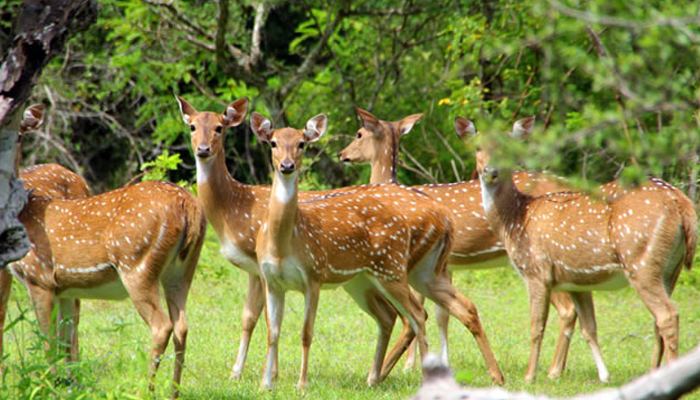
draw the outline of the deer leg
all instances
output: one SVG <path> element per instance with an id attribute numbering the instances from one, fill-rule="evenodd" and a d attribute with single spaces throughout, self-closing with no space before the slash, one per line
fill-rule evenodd
<path id="1" fill-rule="evenodd" d="M 31 284 L 27 284 L 39 325 L 40 330 L 45 337 L 45 349 L 48 360 L 52 359 L 52 352 L 55 340 L 55 331 L 52 326 L 52 315 L 54 303 L 54 296 L 53 292 L 47 290 Z M 52 369 L 55 373 L 55 365 Z"/>
<path id="2" fill-rule="evenodd" d="M 152 339 L 151 362 L 149 370 L 149 390 L 153 391 L 155 387 L 155 376 L 173 330 L 173 325 L 169 318 L 167 317 L 160 304 L 159 290 L 157 282 L 142 282 L 139 280 L 135 280 L 136 284 L 127 279 L 124 279 L 124 284 L 135 307 L 142 318 L 150 328 Z"/>
<path id="3" fill-rule="evenodd" d="M 440 336 L 441 346 L 441 360 L 443 365 L 449 366 L 448 334 L 449 315 L 449 311 L 440 306 L 436 303 L 435 310 L 436 320 Z M 448 279 L 452 282 L 452 275 L 448 270 L 447 275 Z"/>
<path id="4" fill-rule="evenodd" d="M 402 355 L 406 350 L 415 337 L 415 333 L 411 328 L 410 324 L 407 318 L 401 315 L 403 326 L 403 328 L 397 341 L 387 356 L 383 366 L 380 380 L 385 379 L 394 367 Z M 419 292 L 412 290 L 410 292 L 410 300 L 416 308 L 421 309 L 423 308 L 423 301 L 421 295 L 419 301 Z M 395 308 L 394 311 L 396 313 Z"/>
<path id="5" fill-rule="evenodd" d="M 411 326 L 408 319 L 402 316 L 401 315 L 403 327 L 400 333 L 399 337 L 387 356 L 382 367 L 382 371 L 379 380 L 381 381 L 385 379 L 398 362 L 401 357 L 407 350 L 412 342 L 413 342 L 416 335 Z"/>
<path id="6" fill-rule="evenodd" d="M 655 281 L 650 273 L 644 274 L 645 270 L 639 269 L 638 273 L 630 274 L 629 279 L 630 283 L 635 289 L 642 300 L 654 317 L 657 331 L 661 337 L 663 342 L 663 352 L 666 352 L 667 362 L 678 357 L 678 334 L 679 330 L 678 325 L 678 313 L 675 305 L 671 302 L 668 294 L 663 285 L 650 283 Z M 656 279 L 656 282 L 661 282 L 661 279 Z"/>
<path id="7" fill-rule="evenodd" d="M 3 356 L 3 346 L 4 328 L 6 317 L 8 303 L 11 290 L 12 282 L 13 277 L 9 270 L 9 267 L 0 270 L 0 374 L 2 373 L 4 368 L 2 364 Z"/>
<path id="8" fill-rule="evenodd" d="M 186 315 L 186 304 L 190 287 L 198 259 L 199 251 L 195 251 L 194 255 L 190 254 L 185 261 L 184 267 L 185 271 L 185 275 L 177 275 L 164 279 L 162 283 L 171 323 L 173 327 L 173 344 L 175 352 L 175 363 L 173 373 L 171 396 L 174 399 L 179 397 L 179 392 L 185 359 L 186 346 L 188 331 L 188 327 Z"/>
<path id="9" fill-rule="evenodd" d="M 410 288 L 406 281 L 381 281 L 374 279 L 375 284 L 382 293 L 391 303 L 395 308 L 407 321 L 416 337 L 415 339 L 418 343 L 418 348 L 420 352 L 421 361 L 427 354 L 428 346 L 425 334 L 425 322 L 427 315 L 421 305 L 412 297 Z"/>
<path id="10" fill-rule="evenodd" d="M 80 299 L 74 299 L 73 304 L 73 317 L 71 334 L 70 341 L 70 353 L 69 360 L 72 362 L 77 362 L 79 359 L 79 342 L 78 329 L 80 313 Z"/>
<path id="11" fill-rule="evenodd" d="M 384 379 L 386 375 L 382 375 L 382 368 L 388 345 L 396 318 L 397 312 L 389 302 L 373 287 L 371 282 L 362 276 L 358 276 L 345 285 L 344 288 L 348 294 L 352 297 L 359 307 L 374 319 L 378 327 L 378 336 L 374 359 L 367 378 L 367 385 L 373 386 Z M 404 342 L 403 348 L 394 361 L 396 362 L 407 346 L 410 339 Z M 410 327 L 406 324 L 404 327 L 410 331 Z"/>
<path id="12" fill-rule="evenodd" d="M 265 389 L 272 389 L 273 385 L 273 381 L 276 377 L 277 373 L 279 336 L 283 317 L 285 296 L 284 291 L 277 288 L 273 288 L 266 284 L 266 310 L 268 329 L 268 345 L 267 358 L 263 374 L 261 386 Z"/>
<path id="13" fill-rule="evenodd" d="M 432 281 L 424 282 L 418 282 L 413 286 L 419 288 L 429 298 L 448 311 L 465 325 L 475 339 L 485 361 L 490 374 L 494 382 L 498 384 L 504 384 L 504 378 L 497 361 L 493 353 L 487 337 L 481 323 L 476 306 L 465 296 L 458 292 L 454 287 L 447 276 L 433 276 Z"/>
<path id="14" fill-rule="evenodd" d="M 589 345 L 597 368 L 600 381 L 604 383 L 608 383 L 609 374 L 602 357 L 597 338 L 597 330 L 593 300 L 591 292 L 572 292 L 571 295 L 576 306 L 576 310 L 580 318 L 581 329 L 583 337 Z"/>
<path id="15" fill-rule="evenodd" d="M 664 343 L 659 331 L 658 327 L 655 322 L 653 327 L 654 331 L 654 340 L 653 344 L 654 346 L 652 351 L 651 364 L 651 369 L 658 368 L 661 364 L 664 352 Z"/>
<path id="16" fill-rule="evenodd" d="M 378 326 L 378 337 L 372 367 L 368 375 L 367 382 L 368 386 L 373 386 L 384 380 L 386 376 L 382 374 L 382 369 L 392 331 L 398 314 L 389 301 L 376 292 L 369 301 L 368 299 L 370 309 L 373 310 Z M 409 340 L 400 338 L 399 341 L 403 340 L 404 344 L 403 347 L 404 351 Z M 406 322 L 406 327 L 410 328 Z"/>
<path id="17" fill-rule="evenodd" d="M 436 320 L 438 327 L 440 337 L 441 349 L 440 358 L 443 365 L 448 366 L 449 364 L 448 334 L 449 311 L 436 304 L 435 309 Z"/>
<path id="18" fill-rule="evenodd" d="M 248 353 L 249 345 L 252 335 L 264 306 L 264 291 L 261 278 L 254 274 L 249 274 L 247 297 L 244 306 L 242 316 L 242 333 L 236 360 L 231 372 L 231 379 L 240 379 Z"/>
<path id="19" fill-rule="evenodd" d="M 546 325 L 549 306 L 550 289 L 543 284 L 533 280 L 527 281 L 529 291 L 530 303 L 531 325 L 530 339 L 531 343 L 531 351 L 528 363 L 528 368 L 525 377 L 526 383 L 533 383 L 536 375 L 538 361 L 543 337 Z"/>
<path id="20" fill-rule="evenodd" d="M 551 304 L 555 307 L 559 318 L 559 335 L 557 340 L 553 360 L 548 375 L 550 379 L 555 379 L 559 378 L 565 369 L 571 339 L 575 327 L 577 316 L 575 306 L 568 293 L 560 292 L 553 292 L 550 297 Z"/>
<path id="21" fill-rule="evenodd" d="M 302 390 L 305 388 L 308 382 L 307 377 L 309 356 L 309 352 L 313 337 L 314 324 L 317 310 L 320 292 L 320 285 L 316 282 L 311 281 L 305 293 L 305 304 L 304 321 L 302 335 L 302 352 L 300 374 L 296 389 Z"/>
<path id="22" fill-rule="evenodd" d="M 415 367 L 416 363 L 416 356 L 417 348 L 418 344 L 416 338 L 414 338 L 409 345 L 406 354 L 406 361 L 403 368 L 404 372 L 409 371 Z M 424 304 L 424 298 L 421 294 L 416 292 L 415 295 L 421 306 Z"/>
<path id="23" fill-rule="evenodd" d="M 179 284 L 175 284 L 164 286 L 165 296 L 171 323 L 173 324 L 173 342 L 175 353 L 175 364 L 173 372 L 173 379 L 172 398 L 177 398 L 179 395 L 179 390 L 185 358 L 186 344 L 188 331 L 188 327 L 185 308 L 189 290 L 189 282 L 180 282 Z"/>
<path id="24" fill-rule="evenodd" d="M 58 303 L 59 307 L 58 318 L 58 348 L 60 349 L 61 355 L 65 356 L 67 361 L 73 361 L 72 356 L 72 348 L 75 335 L 75 326 L 74 326 L 76 310 L 75 309 L 75 299 L 59 299 Z"/>
<path id="25" fill-rule="evenodd" d="M 654 323 L 654 333 L 655 337 L 654 344 L 654 348 L 652 352 L 651 367 L 653 369 L 658 368 L 661 364 L 662 359 L 664 352 L 664 343 L 657 326 Z M 672 295 L 674 289 L 683 266 L 679 263 L 673 273 L 670 277 L 668 281 L 664 281 L 664 286 L 669 297 Z"/>

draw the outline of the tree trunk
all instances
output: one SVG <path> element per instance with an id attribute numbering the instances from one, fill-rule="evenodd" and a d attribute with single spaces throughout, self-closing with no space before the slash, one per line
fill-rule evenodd
<path id="1" fill-rule="evenodd" d="M 575 396 L 570 400 L 641 400 L 650 399 L 667 400 L 676 399 L 691 392 L 700 386 L 700 345 L 693 350 L 659 369 L 650 372 L 618 388 L 605 389 L 594 393 Z M 416 400 L 455 400 L 459 399 L 482 400 L 499 400 L 503 399 L 522 400 L 549 400 L 549 397 L 542 395 L 532 395 L 524 392 L 512 393 L 500 388 L 490 389 L 483 389 L 461 388 L 454 379 L 450 370 L 441 364 L 437 356 L 430 354 L 423 363 L 424 382 L 418 393 L 411 399 Z"/>
<path id="2" fill-rule="evenodd" d="M 84 29 L 96 20 L 97 6 L 93 0 L 25 0 L 20 8 L 19 14 L 15 21 L 11 42 L 0 66 L 0 268 L 4 268 L 6 264 L 22 257 L 30 249 L 26 232 L 17 218 L 27 199 L 25 191 L 16 179 L 14 164 L 17 148 L 17 135 L 22 107 L 29 96 L 42 70 L 51 58 L 61 51 L 66 40 L 71 34 Z"/>

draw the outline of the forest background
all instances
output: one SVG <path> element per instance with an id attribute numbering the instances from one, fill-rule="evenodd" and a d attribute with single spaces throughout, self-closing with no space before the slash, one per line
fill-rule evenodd
<path id="1" fill-rule="evenodd" d="M 665 178 L 697 200 L 699 134 L 700 4 L 692 1 L 467 1 L 228 1 L 102 0 L 97 22 L 71 39 L 62 54 L 50 63 L 33 92 L 33 100 L 49 105 L 48 121 L 25 145 L 25 165 L 57 161 L 84 175 L 96 193 L 122 185 L 149 168 L 146 177 L 193 182 L 195 173 L 188 130 L 180 118 L 173 94 L 182 95 L 199 110 L 221 111 L 228 102 L 247 95 L 254 109 L 272 118 L 276 126 L 300 127 L 311 116 L 323 112 L 330 116 L 330 132 L 312 151 L 303 181 L 305 188 L 326 188 L 368 182 L 369 167 L 343 167 L 335 153 L 351 141 L 358 126 L 353 108 L 362 106 L 384 120 L 397 120 L 411 113 L 424 113 L 424 119 L 401 141 L 400 183 L 449 182 L 470 178 L 474 167 L 473 152 L 455 137 L 451 122 L 459 115 L 473 119 L 481 132 L 502 132 L 516 119 L 536 114 L 538 131 L 527 144 L 509 144 L 507 161 L 532 169 L 548 169 L 586 186 L 620 177 L 629 182 L 648 175 Z M 269 183 L 268 149 L 259 145 L 246 124 L 227 133 L 227 159 L 233 176 L 245 183 Z M 5 51 L 19 0 L 0 2 L 0 50 Z"/>

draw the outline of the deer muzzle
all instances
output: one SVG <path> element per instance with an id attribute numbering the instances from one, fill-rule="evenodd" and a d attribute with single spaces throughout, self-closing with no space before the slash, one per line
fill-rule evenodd
<path id="1" fill-rule="evenodd" d="M 211 154 L 211 146 L 199 145 L 197 148 L 196 155 L 201 158 L 207 158 L 212 155 Z"/>
<path id="2" fill-rule="evenodd" d="M 294 172 L 295 170 L 295 164 L 293 161 L 289 160 L 283 160 L 280 164 L 280 172 L 286 175 L 286 174 L 290 174 Z"/>
<path id="3" fill-rule="evenodd" d="M 495 182 L 498 178 L 499 176 L 499 172 L 497 168 L 489 166 L 487 166 L 483 168 L 482 174 L 484 179 L 487 183 L 491 183 Z"/>

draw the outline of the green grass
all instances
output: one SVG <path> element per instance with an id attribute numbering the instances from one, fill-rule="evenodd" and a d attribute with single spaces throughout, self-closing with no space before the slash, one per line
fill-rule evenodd
<path id="1" fill-rule="evenodd" d="M 369 389 L 364 384 L 374 349 L 376 329 L 373 321 L 359 310 L 342 289 L 322 292 L 311 355 L 308 390 L 302 394 L 295 389 L 300 357 L 300 335 L 303 306 L 302 295 L 288 293 L 281 343 L 279 381 L 274 393 L 261 392 L 258 387 L 265 349 L 265 325 L 262 319 L 255 332 L 242 381 L 232 381 L 228 379 L 240 333 L 240 313 L 247 285 L 247 275 L 220 258 L 217 240 L 209 233 L 188 302 L 189 335 L 186 364 L 181 391 L 183 399 L 216 398 L 268 398 L 393 399 L 410 397 L 420 385 L 420 372 L 402 373 L 400 365 L 380 387 Z M 147 357 L 150 341 L 149 331 L 129 302 L 84 301 L 80 326 L 81 362 L 72 369 L 78 385 L 55 388 L 35 332 L 34 316 L 24 288 L 14 283 L 8 321 L 17 320 L 23 309 L 25 318 L 20 320 L 6 333 L 5 369 L 0 388 L 0 398 L 25 398 L 35 391 L 38 398 L 146 398 Z M 537 383 L 528 386 L 522 381 L 529 351 L 529 322 L 526 291 L 520 279 L 509 267 L 471 273 L 455 273 L 455 284 L 476 303 L 494 351 L 507 380 L 506 388 L 562 396 L 602 389 L 589 351 L 578 330 L 573 339 L 566 373 L 557 381 L 547 380 L 546 371 L 551 359 L 557 331 L 556 315 L 552 310 L 544 343 Z M 599 334 L 603 354 L 611 374 L 610 386 L 618 386 L 647 371 L 652 347 L 652 318 L 631 288 L 615 292 L 599 292 L 595 295 Z M 696 267 L 689 273 L 685 270 L 673 298 L 681 311 L 681 352 L 685 353 L 700 341 L 700 263 L 696 259 Z M 451 363 L 462 383 L 482 387 L 490 385 L 490 380 L 474 342 L 466 330 L 453 319 L 450 324 Z M 167 397 L 173 361 L 171 343 L 158 376 L 157 397 Z M 434 321 L 428 321 L 429 343 L 437 349 L 438 340 Z M 688 397 L 700 399 L 700 393 Z"/>

